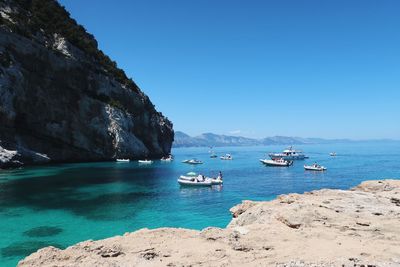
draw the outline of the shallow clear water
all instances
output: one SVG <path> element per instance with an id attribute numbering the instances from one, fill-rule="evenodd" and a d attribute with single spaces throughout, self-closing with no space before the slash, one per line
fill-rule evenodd
<path id="1" fill-rule="evenodd" d="M 218 159 L 210 159 L 207 148 L 174 149 L 175 162 L 157 162 L 151 165 L 140 165 L 134 162 L 128 163 L 113 163 L 68 164 L 0 171 L 0 266 L 15 266 L 20 259 L 41 247 L 51 245 L 63 248 L 83 240 L 104 238 L 145 227 L 152 228 L 169 226 L 199 229 L 209 226 L 225 227 L 231 219 L 229 208 L 245 199 L 258 200 L 269 200 L 280 194 L 292 192 L 301 192 L 322 188 L 337 188 L 346 189 L 356 185 L 365 179 L 400 178 L 400 142 L 391 143 L 364 143 L 296 146 L 310 156 L 309 160 L 295 162 L 294 166 L 287 168 L 264 167 L 259 161 L 267 152 L 283 150 L 284 146 L 227 148 L 215 148 L 217 154 L 232 153 L 234 161 L 222 161 Z M 190 171 L 194 171 L 216 176 L 218 170 L 224 173 L 224 185 L 211 188 L 180 188 L 176 181 L 178 176 Z M 323 173 L 307 172 L 303 170 L 303 163 L 311 163 L 315 161 L 326 166 L 329 170 Z M 182 159 L 195 157 L 204 161 L 203 165 L 192 166 L 181 163 Z M 339 155 L 333 158 L 328 155 L 335 150 Z"/>

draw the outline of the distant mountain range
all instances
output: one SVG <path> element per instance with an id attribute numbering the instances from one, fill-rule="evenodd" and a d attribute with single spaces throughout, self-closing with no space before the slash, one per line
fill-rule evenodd
<path id="1" fill-rule="evenodd" d="M 176 147 L 211 147 L 234 146 L 244 146 L 279 145 L 287 145 L 310 144 L 320 144 L 339 143 L 360 142 L 355 140 L 347 139 L 334 139 L 312 138 L 291 137 L 283 136 L 278 136 L 270 137 L 259 139 L 248 138 L 239 136 L 219 135 L 211 133 L 205 133 L 198 136 L 192 137 L 180 131 L 176 131 L 173 146 Z M 371 141 L 394 141 L 392 140 L 387 140 L 384 139 L 380 140 L 368 140 Z"/>

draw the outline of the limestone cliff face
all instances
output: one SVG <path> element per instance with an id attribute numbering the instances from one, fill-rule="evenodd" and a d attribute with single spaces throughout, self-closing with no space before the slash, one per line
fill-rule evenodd
<path id="1" fill-rule="evenodd" d="M 3 167 L 52 161 L 57 162 L 71 162 L 109 160 L 119 157 L 139 158 L 144 157 L 159 157 L 169 153 L 174 135 L 171 122 L 155 109 L 148 97 L 106 56 L 97 49 L 97 43 L 91 35 L 69 18 L 69 14 L 53 0 L 16 1 L 0 0 L 0 29 L 0 167 Z M 59 13 L 50 18 L 41 18 L 39 12 L 48 13 Z M 81 36 L 74 36 L 76 30 Z M 59 23 L 60 32 L 56 29 Z"/>

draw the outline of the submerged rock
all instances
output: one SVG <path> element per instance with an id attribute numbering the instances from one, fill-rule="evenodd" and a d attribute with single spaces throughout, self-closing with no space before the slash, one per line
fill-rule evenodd
<path id="1" fill-rule="evenodd" d="M 26 164 L 37 164 L 49 162 L 69 162 L 109 160 L 121 157 L 126 158 L 159 157 L 170 153 L 174 135 L 171 122 L 157 111 L 149 99 L 123 71 L 117 68 L 116 63 L 112 61 L 98 49 L 96 40 L 85 29 L 70 18 L 68 13 L 55 0 L 36 0 L 28 1 L 4 0 L 0 3 L 0 167 L 11 167 Z"/>
<path id="2" fill-rule="evenodd" d="M 400 226 L 400 208 L 394 200 L 400 197 L 400 180 L 367 181 L 349 191 L 341 190 L 320 190 L 309 193 L 283 195 L 272 201 L 262 202 L 246 201 L 231 209 L 234 218 L 228 226 L 224 229 L 210 227 L 200 231 L 186 229 L 164 228 L 152 230 L 145 229 L 104 240 L 82 242 L 64 250 L 48 247 L 40 250 L 19 262 L 19 266 L 174 266 L 291 266 L 296 267 L 321 266 L 400 266 Z"/>
<path id="3" fill-rule="evenodd" d="M 36 227 L 24 232 L 24 235 L 31 237 L 43 237 L 54 236 L 59 234 L 63 231 L 62 229 L 58 227 L 46 226 L 39 226 L 41 227 Z"/>
<path id="4" fill-rule="evenodd" d="M 12 257 L 17 257 L 15 256 L 21 257 L 28 254 L 38 250 L 39 249 L 46 245 L 61 246 L 51 241 L 27 241 L 25 242 L 19 242 L 13 243 L 10 245 L 1 249 L 0 250 L 1 255 L 5 258 Z"/>

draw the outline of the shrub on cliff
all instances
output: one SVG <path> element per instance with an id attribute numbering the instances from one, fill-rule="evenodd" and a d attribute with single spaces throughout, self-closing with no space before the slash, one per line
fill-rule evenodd
<path id="1" fill-rule="evenodd" d="M 115 61 L 113 61 L 99 49 L 97 42 L 93 35 L 87 32 L 83 26 L 78 24 L 75 20 L 71 18 L 69 12 L 55 0 L 8 0 L 19 6 L 18 11 L 12 14 L 12 18 L 17 24 L 10 23 L 2 18 L 0 24 L 5 24 L 14 31 L 27 37 L 32 39 L 39 31 L 50 37 L 56 33 L 61 35 L 72 44 L 80 49 L 99 64 L 107 74 L 136 92 L 138 92 L 138 88 L 132 80 L 128 79 L 124 71 L 119 69 Z"/>

